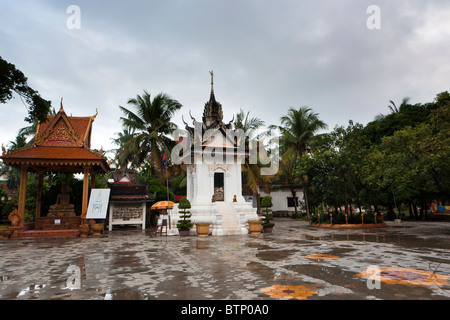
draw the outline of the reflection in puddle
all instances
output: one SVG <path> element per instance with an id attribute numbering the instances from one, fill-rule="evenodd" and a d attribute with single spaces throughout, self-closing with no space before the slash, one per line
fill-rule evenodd
<path id="1" fill-rule="evenodd" d="M 209 246 L 209 241 L 207 240 L 197 240 L 196 243 L 196 249 L 200 249 L 199 250 L 203 249 L 207 249 Z"/>
<path id="2" fill-rule="evenodd" d="M 287 258 L 296 252 L 295 250 L 263 250 L 265 251 L 261 251 L 256 254 L 256 257 L 262 259 L 260 260 L 272 261 L 276 261 L 283 260 Z"/>
<path id="3" fill-rule="evenodd" d="M 427 286 L 432 285 L 444 285 L 447 281 L 449 277 L 444 275 L 437 274 L 433 272 L 424 271 L 411 268 L 378 268 L 378 269 L 375 275 L 373 269 L 367 269 L 356 275 L 358 276 L 367 278 L 371 278 L 375 276 L 379 277 L 379 281 L 391 284 L 414 285 L 423 285 Z"/>
<path id="4" fill-rule="evenodd" d="M 261 244 L 258 242 L 249 242 L 248 245 L 249 248 L 264 249 L 271 249 L 271 247 L 266 245 Z"/>
<path id="5" fill-rule="evenodd" d="M 305 257 L 313 259 L 334 259 L 339 258 L 338 256 L 327 254 L 312 254 L 305 256 Z"/>

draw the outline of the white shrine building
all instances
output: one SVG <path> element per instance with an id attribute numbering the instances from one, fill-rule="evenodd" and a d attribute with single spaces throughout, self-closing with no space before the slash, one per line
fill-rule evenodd
<path id="1" fill-rule="evenodd" d="M 187 168 L 187 197 L 193 207 L 189 210 L 192 215 L 191 222 L 209 222 L 212 235 L 248 234 L 247 222 L 251 220 L 258 220 L 258 216 L 251 202 L 246 202 L 242 194 L 242 175 L 241 166 L 243 157 L 249 156 L 242 142 L 243 137 L 236 135 L 232 129 L 232 120 L 227 124 L 223 123 L 222 105 L 215 100 L 213 84 L 213 75 L 211 71 L 211 89 L 210 98 L 204 107 L 202 122 L 198 122 L 191 116 L 193 127 L 184 122 L 188 137 L 184 151 L 183 160 Z M 171 213 L 169 234 L 179 234 L 176 226 L 179 216 L 177 204 Z M 195 225 L 191 230 L 191 234 L 196 234 Z"/>

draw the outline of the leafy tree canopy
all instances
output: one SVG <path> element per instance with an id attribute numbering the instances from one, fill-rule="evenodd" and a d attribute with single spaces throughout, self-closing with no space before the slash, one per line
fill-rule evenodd
<path id="1" fill-rule="evenodd" d="M 42 98 L 37 91 L 33 90 L 27 83 L 28 80 L 23 73 L 10 63 L 0 57 L 0 103 L 4 103 L 13 98 L 13 92 L 19 95 L 23 102 L 27 105 L 28 111 L 28 116 L 24 120 L 30 123 L 36 123 L 39 121 L 46 121 L 48 113 L 50 112 L 51 105 L 51 101 L 48 101 Z"/>

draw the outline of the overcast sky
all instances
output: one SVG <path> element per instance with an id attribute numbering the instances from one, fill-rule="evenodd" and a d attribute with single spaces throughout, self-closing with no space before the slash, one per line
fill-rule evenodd
<path id="1" fill-rule="evenodd" d="M 331 129 L 336 125 L 346 125 L 350 119 L 365 124 L 372 121 L 378 113 L 389 114 L 388 103 L 392 98 L 398 105 L 404 97 L 411 97 L 410 103 L 431 102 L 439 92 L 450 90 L 450 0 L 369 0 L 300 0 L 286 1 L 246 0 L 72 1 L 1 0 L 0 5 L 0 56 L 20 69 L 29 78 L 29 85 L 52 103 L 57 111 L 62 96 L 66 112 L 75 116 L 90 116 L 99 110 L 93 129 L 92 147 L 109 149 L 115 133 L 121 131 L 119 105 L 126 106 L 127 100 L 146 90 L 155 95 L 163 91 L 184 105 L 173 120 L 182 128 L 181 115 L 189 120 L 189 110 L 200 121 L 205 102 L 209 99 L 210 85 L 209 70 L 214 70 L 215 96 L 224 108 L 224 121 L 228 122 L 241 108 L 262 119 L 268 125 L 277 123 L 290 107 L 310 106 Z M 8 144 L 27 123 L 23 120 L 28 113 L 18 96 L 1 106 L 0 143 Z M 366 11 L 371 4 L 380 7 L 380 29 L 369 29 L 366 22 L 374 17 Z M 66 10 L 71 4 L 80 7 L 80 29 L 69 29 L 66 22 L 75 16 Z"/>

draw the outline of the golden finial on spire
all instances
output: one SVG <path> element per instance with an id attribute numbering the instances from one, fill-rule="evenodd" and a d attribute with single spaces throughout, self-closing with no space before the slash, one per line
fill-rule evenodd
<path id="1" fill-rule="evenodd" d="M 64 111 L 63 106 L 63 97 L 61 97 L 60 107 L 60 111 Z"/>
<path id="2" fill-rule="evenodd" d="M 98 114 L 98 108 L 96 108 L 96 114 L 92 117 L 95 119 Z"/>

